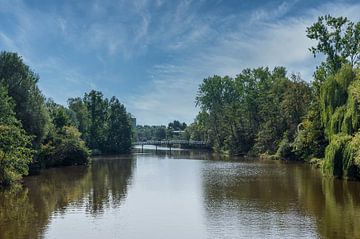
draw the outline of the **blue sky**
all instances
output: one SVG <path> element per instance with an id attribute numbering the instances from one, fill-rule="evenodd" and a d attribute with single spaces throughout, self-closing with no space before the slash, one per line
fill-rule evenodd
<path id="1" fill-rule="evenodd" d="M 287 66 L 289 73 L 300 73 L 303 79 L 310 81 L 317 62 L 307 50 L 313 43 L 305 37 L 305 29 L 321 15 L 346 16 L 355 22 L 360 20 L 360 1 L 315 1 L 308 0 L 278 1 L 240 0 L 137 0 L 79 0 L 75 1 L 45 0 L 0 0 L 0 50 L 17 51 L 40 77 L 39 85 L 45 96 L 53 98 L 58 103 L 65 104 L 69 97 L 81 96 L 86 92 L 92 89 L 101 90 L 106 97 L 117 96 L 126 106 L 128 111 L 135 115 L 139 124 L 165 124 L 176 119 L 190 123 L 198 111 L 195 107 L 195 98 L 198 86 L 204 78 L 215 74 L 234 76 L 245 68 L 264 66 Z"/>

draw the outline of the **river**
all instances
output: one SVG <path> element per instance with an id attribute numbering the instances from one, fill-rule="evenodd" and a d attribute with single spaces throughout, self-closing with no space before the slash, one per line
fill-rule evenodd
<path id="1" fill-rule="evenodd" d="M 94 158 L 91 165 L 59 168 L 45 170 L 39 175 L 26 177 L 23 187 L 0 192 L 0 238 L 136 238 L 171 239 L 232 238 L 360 238 L 360 183 L 345 181 L 322 177 L 319 171 L 304 164 L 236 158 L 225 159 L 199 151 L 174 151 L 170 152 L 146 150 L 142 153 L 135 153 L 129 156 L 107 157 Z"/>

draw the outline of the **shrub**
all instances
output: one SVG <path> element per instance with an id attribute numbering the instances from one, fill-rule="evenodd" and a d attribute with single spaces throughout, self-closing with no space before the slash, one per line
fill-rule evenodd
<path id="1" fill-rule="evenodd" d="M 14 182 L 20 180 L 22 175 L 26 175 L 28 172 L 28 164 L 31 160 L 33 153 L 31 149 L 31 143 L 32 137 L 28 136 L 22 128 L 21 123 L 16 119 L 14 109 L 15 104 L 12 98 L 8 94 L 7 88 L 0 85 L 0 185 L 9 185 Z"/>
<path id="2" fill-rule="evenodd" d="M 71 126 L 66 126 L 58 133 L 46 144 L 41 147 L 40 157 L 40 161 L 43 167 L 59 166 L 80 165 L 88 164 L 90 152 L 86 146 L 84 141 L 80 137 L 80 133 L 75 127 Z"/>
<path id="3" fill-rule="evenodd" d="M 31 161 L 32 156 L 33 152 L 30 148 L 31 142 L 31 137 L 27 136 L 21 128 L 14 126 L 0 125 L 0 185 L 10 185 L 16 181 L 20 180 L 23 175 L 27 175 L 28 171 L 28 165 Z"/>

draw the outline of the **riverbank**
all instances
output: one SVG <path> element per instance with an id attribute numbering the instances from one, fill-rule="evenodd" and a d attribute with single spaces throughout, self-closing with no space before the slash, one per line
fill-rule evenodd
<path id="1" fill-rule="evenodd" d="M 90 166 L 74 166 L 46 169 L 39 175 L 24 178 L 24 185 L 20 189 L 0 192 L 0 238 L 56 238 L 60 237 L 73 238 L 85 237 L 128 238 L 206 238 L 210 237 L 227 238 L 262 238 L 266 235 L 278 238 L 359 238 L 360 231 L 356 224 L 356 220 L 360 214 L 360 183 L 337 180 L 323 177 L 320 172 L 303 163 L 284 163 L 280 161 L 248 159 L 244 160 L 239 157 L 232 157 L 222 160 L 214 154 L 208 154 L 195 151 L 178 151 L 173 154 L 157 154 L 153 151 L 125 156 L 98 157 L 92 158 Z M 77 230 L 63 230 L 64 226 L 68 229 L 75 228 Z"/>

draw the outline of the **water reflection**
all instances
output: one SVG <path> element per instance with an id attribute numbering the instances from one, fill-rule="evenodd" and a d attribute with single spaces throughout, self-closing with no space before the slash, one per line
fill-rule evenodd
<path id="1" fill-rule="evenodd" d="M 159 151 L 155 154 L 150 151 L 126 157 L 95 158 L 89 167 L 69 167 L 46 170 L 40 175 L 26 178 L 24 187 L 0 193 L 0 239 L 17 238 L 166 238 L 360 238 L 360 228 L 356 226 L 360 216 L 360 183 L 336 180 L 322 177 L 318 171 L 310 168 L 306 165 L 236 158 L 221 160 L 218 156 L 198 151 Z"/>
<path id="2" fill-rule="evenodd" d="M 110 158 L 109 157 L 105 158 L 100 158 L 94 159 L 92 164 L 90 168 L 91 174 L 91 178 L 90 182 L 92 183 L 90 192 L 88 195 L 88 201 L 87 209 L 92 215 L 96 215 L 100 214 L 104 212 L 104 208 L 108 208 L 112 206 L 119 206 L 126 195 L 128 186 L 129 185 L 133 170 L 135 161 L 131 158 L 125 157 L 114 157 Z"/>
<path id="3" fill-rule="evenodd" d="M 234 234 L 240 237 L 262 238 L 264 237 L 287 238 L 360 238 L 360 228 L 355 225 L 360 218 L 360 184 L 356 182 L 349 182 L 323 178 L 318 171 L 311 169 L 307 165 L 256 162 L 228 163 L 208 162 L 202 169 L 203 179 L 204 201 L 206 211 L 208 228 L 211 228 L 214 238 L 234 238 Z"/>
<path id="4" fill-rule="evenodd" d="M 95 159 L 89 167 L 78 166 L 52 169 L 46 170 L 40 175 L 26 178 L 24 186 L 15 188 L 9 191 L 0 191 L 0 238 L 35 238 L 42 237 L 53 215 L 64 215 L 67 210 L 80 210 L 84 207 L 90 216 L 96 216 L 104 212 L 104 208 L 115 207 L 119 207 L 126 194 L 131 177 L 135 161 L 131 157 L 115 158 L 103 158 Z"/>

